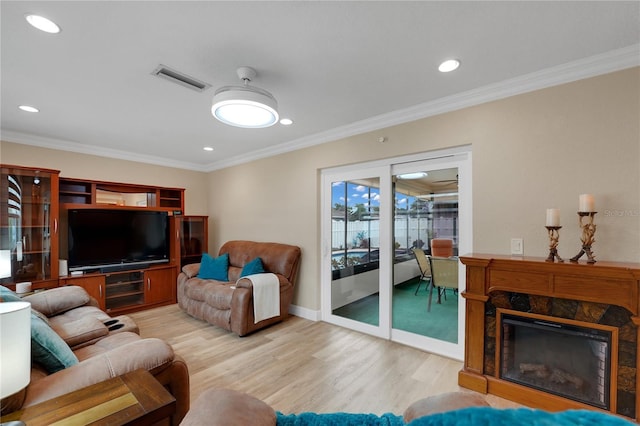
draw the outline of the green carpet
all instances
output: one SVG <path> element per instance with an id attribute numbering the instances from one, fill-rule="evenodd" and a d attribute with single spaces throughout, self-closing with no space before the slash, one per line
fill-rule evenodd
<path id="1" fill-rule="evenodd" d="M 447 300 L 442 299 L 442 303 L 437 305 L 437 295 L 434 289 L 431 311 L 427 312 L 428 297 L 429 293 L 425 288 L 424 281 L 420 288 L 418 294 L 414 295 L 417 284 L 417 278 L 395 286 L 393 293 L 393 307 L 392 324 L 393 328 L 457 344 L 458 332 L 458 295 L 454 295 L 451 290 L 447 290 Z M 332 314 L 377 326 L 379 322 L 379 294 L 374 294 L 335 310 Z"/>

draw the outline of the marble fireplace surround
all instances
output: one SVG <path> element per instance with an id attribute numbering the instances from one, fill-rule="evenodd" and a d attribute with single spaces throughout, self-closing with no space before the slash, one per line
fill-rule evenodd
<path id="1" fill-rule="evenodd" d="M 459 258 L 466 267 L 466 288 L 462 295 L 466 300 L 465 349 L 464 365 L 458 376 L 459 385 L 479 392 L 493 394 L 531 407 L 554 411 L 574 408 L 599 409 L 586 404 L 522 385 L 500 379 L 496 367 L 496 311 L 505 309 L 576 321 L 587 327 L 592 324 L 617 328 L 618 337 L 612 358 L 614 375 L 611 381 L 612 393 L 610 412 L 637 420 L 640 404 L 640 378 L 637 373 L 640 366 L 639 346 L 640 304 L 640 263 L 599 262 L 594 264 L 563 262 L 546 262 L 544 258 L 514 257 L 486 254 L 469 254 Z"/>

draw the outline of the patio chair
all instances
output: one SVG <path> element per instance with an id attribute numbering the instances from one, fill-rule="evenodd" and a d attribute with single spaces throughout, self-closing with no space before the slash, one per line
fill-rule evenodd
<path id="1" fill-rule="evenodd" d="M 430 241 L 431 253 L 432 256 L 441 257 L 450 257 L 454 255 L 453 248 L 453 240 L 444 238 L 435 238 Z"/>
<path id="2" fill-rule="evenodd" d="M 429 295 L 428 308 L 428 312 L 430 312 L 432 298 L 433 288 L 437 286 L 438 298 L 437 303 L 441 303 L 441 295 L 445 292 L 447 288 L 453 289 L 455 294 L 458 289 L 458 258 L 443 258 L 430 256 L 428 258 L 431 270 L 431 287 Z"/>
<path id="3" fill-rule="evenodd" d="M 414 248 L 412 251 L 417 262 L 420 270 L 421 275 L 414 295 L 417 295 L 419 289 L 422 282 L 425 281 L 427 286 L 426 289 L 428 289 L 431 282 L 431 272 L 430 265 L 428 259 L 426 255 L 422 249 Z"/>

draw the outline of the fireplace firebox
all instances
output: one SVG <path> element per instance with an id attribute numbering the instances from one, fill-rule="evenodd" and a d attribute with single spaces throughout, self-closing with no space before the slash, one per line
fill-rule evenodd
<path id="1" fill-rule="evenodd" d="M 497 334 L 497 356 L 496 363 L 499 367 L 499 378 L 515 383 L 607 410 L 611 408 L 612 354 L 617 339 L 616 328 L 601 326 L 594 328 L 592 324 L 587 325 L 574 321 L 560 321 L 556 318 L 539 315 L 525 315 L 520 312 L 498 310 L 498 319 L 501 328 Z"/>

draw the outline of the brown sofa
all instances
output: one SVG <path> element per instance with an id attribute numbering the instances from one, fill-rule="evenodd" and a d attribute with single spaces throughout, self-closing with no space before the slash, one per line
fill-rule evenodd
<path id="1" fill-rule="evenodd" d="M 292 299 L 300 262 L 301 252 L 299 247 L 280 243 L 243 241 L 228 241 L 220 248 L 218 256 L 229 254 L 228 281 L 220 281 L 198 278 L 199 263 L 184 266 L 177 279 L 177 297 L 179 306 L 191 316 L 243 336 L 283 320 L 288 316 L 288 310 Z M 245 278 L 239 280 L 243 266 L 257 258 L 261 258 L 265 271 L 276 274 L 280 284 L 280 315 L 254 323 L 253 290 L 251 281 Z"/>
<path id="2" fill-rule="evenodd" d="M 160 339 L 139 337 L 137 325 L 128 317 L 123 316 L 112 318 L 97 307 L 97 302 L 89 296 L 83 288 L 74 286 L 56 288 L 26 296 L 21 300 L 29 302 L 36 315 L 48 325 L 69 347 L 77 359 L 77 363 L 55 372 L 50 372 L 42 365 L 32 361 L 31 380 L 26 389 L 2 401 L 2 415 L 12 412 L 141 368 L 147 369 L 176 399 L 176 412 L 170 423 L 178 425 L 188 411 L 190 398 L 188 369 L 183 359 L 174 353 L 172 347 Z M 11 295 L 4 288 L 3 298 L 8 302 Z M 32 319 L 32 327 L 37 320 Z"/>

